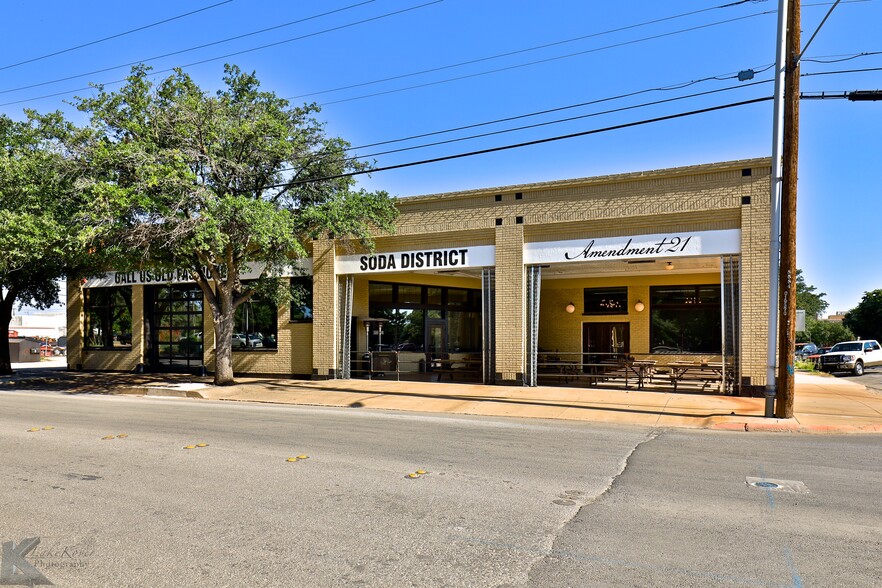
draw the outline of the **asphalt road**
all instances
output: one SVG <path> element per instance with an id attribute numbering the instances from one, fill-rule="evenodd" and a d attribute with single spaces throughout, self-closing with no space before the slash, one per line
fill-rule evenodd
<path id="1" fill-rule="evenodd" d="M 873 367 L 869 368 L 866 368 L 864 374 L 858 377 L 848 373 L 838 373 L 834 374 L 834 377 L 843 378 L 871 389 L 882 392 L 882 367 Z"/>
<path id="2" fill-rule="evenodd" d="M 797 436 L 619 427 L 549 421 L 455 417 L 374 411 L 228 403 L 199 400 L 94 396 L 2 391 L 0 401 L 0 542 L 39 537 L 42 542 L 26 558 L 58 586 L 201 586 L 877 586 L 882 573 L 882 517 L 879 505 L 882 465 L 878 436 Z M 749 477 L 782 481 L 783 489 L 756 488 L 746 484 Z M 413 480 L 406 475 L 422 468 L 429 472 Z M 285 460 L 296 455 L 310 456 L 295 463 Z M 208 447 L 183 449 L 201 442 Z"/>

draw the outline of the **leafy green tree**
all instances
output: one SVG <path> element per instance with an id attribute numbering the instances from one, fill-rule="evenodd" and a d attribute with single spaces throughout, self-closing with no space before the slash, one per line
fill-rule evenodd
<path id="1" fill-rule="evenodd" d="M 853 340 L 855 337 L 854 333 L 841 323 L 822 320 L 809 321 L 807 339 L 808 340 L 815 343 L 820 346 L 831 346 L 839 342 L 844 341 Z"/>
<path id="2" fill-rule="evenodd" d="M 882 342 L 882 288 L 866 292 L 857 307 L 849 311 L 842 323 L 862 339 L 874 339 Z"/>
<path id="3" fill-rule="evenodd" d="M 293 259 L 307 256 L 309 241 L 319 238 L 355 239 L 370 247 L 372 234 L 393 230 L 397 210 L 387 193 L 356 190 L 347 172 L 366 169 L 366 165 L 347 157 L 345 140 L 328 136 L 316 118 L 317 105 L 294 107 L 273 93 L 260 90 L 257 77 L 229 65 L 225 67 L 225 87 L 211 96 L 180 70 L 155 85 L 148 79 L 149 67 L 134 67 L 126 85 L 114 93 L 100 89 L 96 97 L 78 99 L 78 108 L 89 115 L 97 138 L 77 155 L 93 178 L 82 187 L 93 203 L 90 226 L 83 234 L 84 241 L 114 257 L 127 258 L 130 266 L 188 270 L 204 294 L 215 326 L 216 358 L 215 384 L 233 384 L 231 349 L 235 309 L 255 295 L 282 305 L 292 296 L 286 281 L 276 276 Z M 239 277 L 247 267 L 263 269 L 259 280 L 243 284 Z"/>
<path id="4" fill-rule="evenodd" d="M 73 144 L 79 133 L 58 113 L 42 116 L 29 110 L 25 121 L 15 121 L 4 115 L 0 115 L 0 371 L 0 375 L 11 373 L 8 332 L 14 306 L 27 304 L 44 309 L 58 301 L 57 279 L 63 276 L 74 261 L 73 232 L 76 228 L 72 221 L 78 204 L 73 194 L 75 175 L 69 165 L 60 137 Z"/>
<path id="5" fill-rule="evenodd" d="M 826 293 L 820 292 L 816 292 L 817 288 L 814 286 L 806 284 L 802 271 L 803 270 L 797 269 L 796 294 L 796 305 L 798 309 L 806 310 L 807 319 L 815 319 L 819 318 L 829 305 L 824 299 Z"/>

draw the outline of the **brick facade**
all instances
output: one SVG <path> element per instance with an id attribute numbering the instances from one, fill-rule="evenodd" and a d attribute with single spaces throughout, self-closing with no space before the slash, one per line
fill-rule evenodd
<path id="1" fill-rule="evenodd" d="M 769 160 L 765 158 L 662 170 L 403 198 L 397 201 L 401 213 L 395 234 L 376 237 L 376 252 L 496 245 L 496 375 L 501 383 L 522 383 L 525 363 L 524 243 L 678 232 L 741 229 L 741 305 L 740 358 L 742 373 L 752 386 L 765 385 L 768 301 L 769 235 Z M 237 372 L 311 375 L 318 378 L 336 377 L 339 367 L 341 323 L 337 258 L 353 253 L 340 243 L 326 240 L 313 242 L 313 323 L 290 323 L 288 309 L 279 309 L 278 349 L 273 352 L 234 353 L 234 367 Z M 583 289 L 600 285 L 628 286 L 629 312 L 616 320 L 629 323 L 633 353 L 649 353 L 649 310 L 638 313 L 633 309 L 638 299 L 648 307 L 650 285 L 720 283 L 719 269 L 695 273 L 605 276 L 601 274 L 559 279 L 545 271 L 541 294 L 539 348 L 581 351 L 581 323 L 605 319 L 562 311 L 569 301 L 580 307 Z M 72 368 L 129 370 L 145 360 L 143 286 L 133 286 L 133 343 L 131 352 L 82 350 L 82 300 L 80 284 L 69 282 L 68 341 L 69 363 Z M 476 269 L 469 274 L 447 275 L 443 272 L 357 275 L 354 282 L 353 317 L 368 317 L 368 284 L 371 280 L 480 288 L 480 271 Z M 204 322 L 205 366 L 213 368 L 213 329 L 207 309 Z M 367 348 L 360 319 L 355 330 L 355 351 Z"/>

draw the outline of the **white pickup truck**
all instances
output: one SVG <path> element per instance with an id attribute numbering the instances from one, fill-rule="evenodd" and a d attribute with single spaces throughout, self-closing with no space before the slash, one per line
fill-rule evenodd
<path id="1" fill-rule="evenodd" d="M 865 367 L 876 366 L 882 366 L 882 348 L 876 340 L 866 340 L 864 341 L 852 341 L 838 343 L 831 348 L 829 352 L 820 357 L 820 369 L 825 372 L 850 371 L 859 376 L 863 374 Z"/>

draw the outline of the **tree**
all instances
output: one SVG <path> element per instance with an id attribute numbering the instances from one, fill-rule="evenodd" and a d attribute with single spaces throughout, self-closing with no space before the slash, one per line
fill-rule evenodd
<path id="1" fill-rule="evenodd" d="M 27 110 L 25 121 L 15 121 L 4 115 L 0 115 L 0 252 L 0 374 L 12 374 L 8 332 L 13 310 L 17 304 L 46 308 L 58 301 L 58 280 L 74 262 L 75 251 L 72 245 L 73 219 L 77 204 L 73 194 L 75 175 L 71 173 L 60 138 L 72 143 L 78 135 L 73 126 L 65 122 L 60 113 L 42 116 Z"/>
<path id="2" fill-rule="evenodd" d="M 796 303 L 797 309 L 801 309 L 806 311 L 807 319 L 818 319 L 828 306 L 828 303 L 823 299 L 826 295 L 824 292 L 816 293 L 817 287 L 806 284 L 801 270 L 797 268 L 796 291 Z"/>
<path id="3" fill-rule="evenodd" d="M 214 322 L 216 350 L 215 385 L 233 384 L 231 351 L 235 309 L 255 295 L 282 305 L 293 295 L 278 273 L 294 259 L 306 256 L 309 241 L 319 238 L 354 239 L 369 247 L 374 233 L 393 230 L 397 211 L 387 193 L 356 190 L 348 172 L 366 169 L 366 165 L 346 156 L 347 142 L 327 135 L 314 116 L 319 110 L 315 104 L 294 107 L 271 92 L 260 91 L 257 77 L 226 65 L 223 88 L 212 96 L 198 87 L 189 76 L 179 70 L 154 86 L 147 78 L 149 68 L 136 66 L 119 92 L 107 93 L 99 85 L 97 97 L 78 99 L 77 108 L 89 114 L 97 137 L 78 156 L 93 178 L 82 189 L 93 200 L 90 227 L 82 236 L 85 242 L 113 256 L 112 249 L 133 266 L 187 270 L 203 292 Z M 244 284 L 239 276 L 246 267 L 263 268 L 258 281 Z"/>
<path id="4" fill-rule="evenodd" d="M 838 342 L 852 340 L 855 338 L 854 333 L 841 323 L 823 320 L 814 320 L 809 323 L 807 336 L 809 341 L 813 342 L 820 346 L 831 346 Z"/>
<path id="5" fill-rule="evenodd" d="M 862 339 L 869 339 L 882 340 L 882 289 L 865 292 L 859 305 L 847 313 L 843 321 L 844 325 Z"/>

